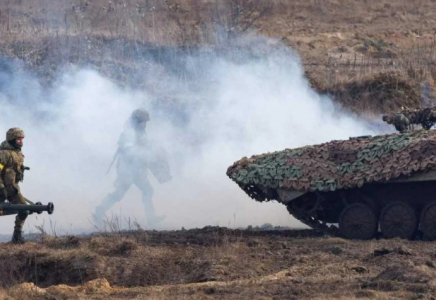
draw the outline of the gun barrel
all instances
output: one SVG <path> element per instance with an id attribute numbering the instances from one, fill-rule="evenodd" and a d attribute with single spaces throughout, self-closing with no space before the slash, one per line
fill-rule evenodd
<path id="1" fill-rule="evenodd" d="M 0 215 L 5 215 L 16 214 L 20 212 L 21 211 L 28 211 L 32 213 L 34 212 L 41 213 L 47 210 L 48 214 L 52 214 L 54 210 L 54 205 L 50 201 L 47 205 L 43 205 L 39 203 L 37 203 L 33 205 L 24 204 L 20 204 L 4 203 L 0 204 Z"/>

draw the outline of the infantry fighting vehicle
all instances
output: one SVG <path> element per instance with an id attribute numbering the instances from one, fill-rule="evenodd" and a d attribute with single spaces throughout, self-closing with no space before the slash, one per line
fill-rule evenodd
<path id="1" fill-rule="evenodd" d="M 318 145 L 286 150 L 243 158 L 228 168 L 227 175 L 234 181 L 252 198 L 258 201 L 277 200 L 286 206 L 290 214 L 302 222 L 315 229 L 320 230 L 330 235 L 337 235 L 351 239 L 372 239 L 379 232 L 386 238 L 398 237 L 410 239 L 414 238 L 419 229 L 426 240 L 436 240 L 436 130 L 426 129 L 373 137 L 367 136 L 334 141 Z"/>

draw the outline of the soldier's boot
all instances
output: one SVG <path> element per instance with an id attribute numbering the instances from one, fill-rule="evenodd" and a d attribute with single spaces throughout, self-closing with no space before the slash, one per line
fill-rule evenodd
<path id="1" fill-rule="evenodd" d="M 25 242 L 25 240 L 23 236 L 22 235 L 22 231 L 20 230 L 14 230 L 14 232 L 12 238 L 11 243 L 16 244 L 24 244 Z"/>
<path id="2" fill-rule="evenodd" d="M 151 199 L 147 197 L 143 197 L 143 200 L 145 208 L 145 212 L 147 220 L 147 222 L 149 226 L 153 226 L 163 221 L 166 217 L 165 215 L 156 215 L 154 205 Z"/>
<path id="3" fill-rule="evenodd" d="M 25 242 L 25 240 L 22 235 L 22 229 L 24 225 L 26 219 L 29 213 L 28 211 L 20 211 L 16 217 L 15 220 L 14 232 L 12 238 L 11 243 L 16 244 L 24 244 Z"/>
<path id="4" fill-rule="evenodd" d="M 95 210 L 94 214 L 92 214 L 93 221 L 99 226 L 104 225 L 104 222 L 106 217 L 106 213 L 113 205 L 121 200 L 125 193 L 125 191 L 121 191 L 117 190 L 116 191 L 110 194 L 106 197 L 103 200 L 100 205 L 97 206 Z"/>

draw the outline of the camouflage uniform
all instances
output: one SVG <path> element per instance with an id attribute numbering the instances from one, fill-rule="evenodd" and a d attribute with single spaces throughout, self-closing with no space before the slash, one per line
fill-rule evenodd
<path id="1" fill-rule="evenodd" d="M 396 130 L 400 132 L 404 132 L 410 129 L 411 124 L 409 119 L 403 114 L 399 113 L 395 114 L 386 116 L 383 116 L 383 121 L 384 121 L 389 124 L 393 124 L 395 126 Z"/>
<path id="2" fill-rule="evenodd" d="M 142 192 L 142 198 L 148 223 L 152 225 L 163 220 L 164 216 L 156 216 L 152 199 L 154 191 L 148 179 L 146 170 L 153 164 L 152 154 L 153 150 L 147 139 L 145 131 L 145 125 L 149 120 L 149 115 L 145 110 L 137 109 L 132 114 L 128 122 L 127 127 L 121 135 L 118 144 L 118 148 L 117 152 L 118 158 L 116 169 L 117 173 L 117 177 L 114 185 L 115 191 L 105 197 L 100 205 L 95 210 L 94 218 L 97 222 L 101 222 L 106 212 L 115 203 L 121 201 L 126 193 L 133 184 L 137 186 Z"/>
<path id="3" fill-rule="evenodd" d="M 411 109 L 409 108 L 402 108 L 401 112 L 399 113 L 388 115 L 383 116 L 383 120 L 389 124 L 394 124 L 397 130 L 401 132 L 405 131 L 407 129 L 413 129 L 413 124 L 420 125 L 425 129 L 428 130 L 432 128 L 436 123 L 436 107 L 430 107 L 428 108 Z"/>
<path id="4" fill-rule="evenodd" d="M 7 131 L 6 140 L 0 146 L 0 202 L 8 201 L 15 204 L 27 204 L 25 197 L 21 193 L 18 183 L 23 180 L 24 164 L 24 156 L 21 151 L 21 147 L 15 144 L 15 140 L 18 138 L 24 138 L 24 132 L 18 128 L 12 128 Z M 25 221 L 28 215 L 28 211 L 22 211 L 16 217 L 14 231 L 12 242 L 17 243 L 23 243 L 22 230 Z"/>

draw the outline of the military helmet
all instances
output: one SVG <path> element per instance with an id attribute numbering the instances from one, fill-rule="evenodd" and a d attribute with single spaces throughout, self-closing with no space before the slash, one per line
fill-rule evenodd
<path id="1" fill-rule="evenodd" d="M 389 124 L 392 124 L 393 120 L 392 116 L 388 115 L 384 115 L 382 118 L 383 121 Z"/>
<path id="2" fill-rule="evenodd" d="M 7 131 L 6 135 L 6 139 L 7 141 L 11 141 L 18 138 L 24 138 L 25 136 L 24 131 L 22 129 L 18 128 L 11 128 Z"/>
<path id="3" fill-rule="evenodd" d="M 144 109 L 137 109 L 133 111 L 131 116 L 132 120 L 136 121 L 139 123 L 145 121 L 147 121 L 146 122 L 150 120 L 149 113 Z"/>

